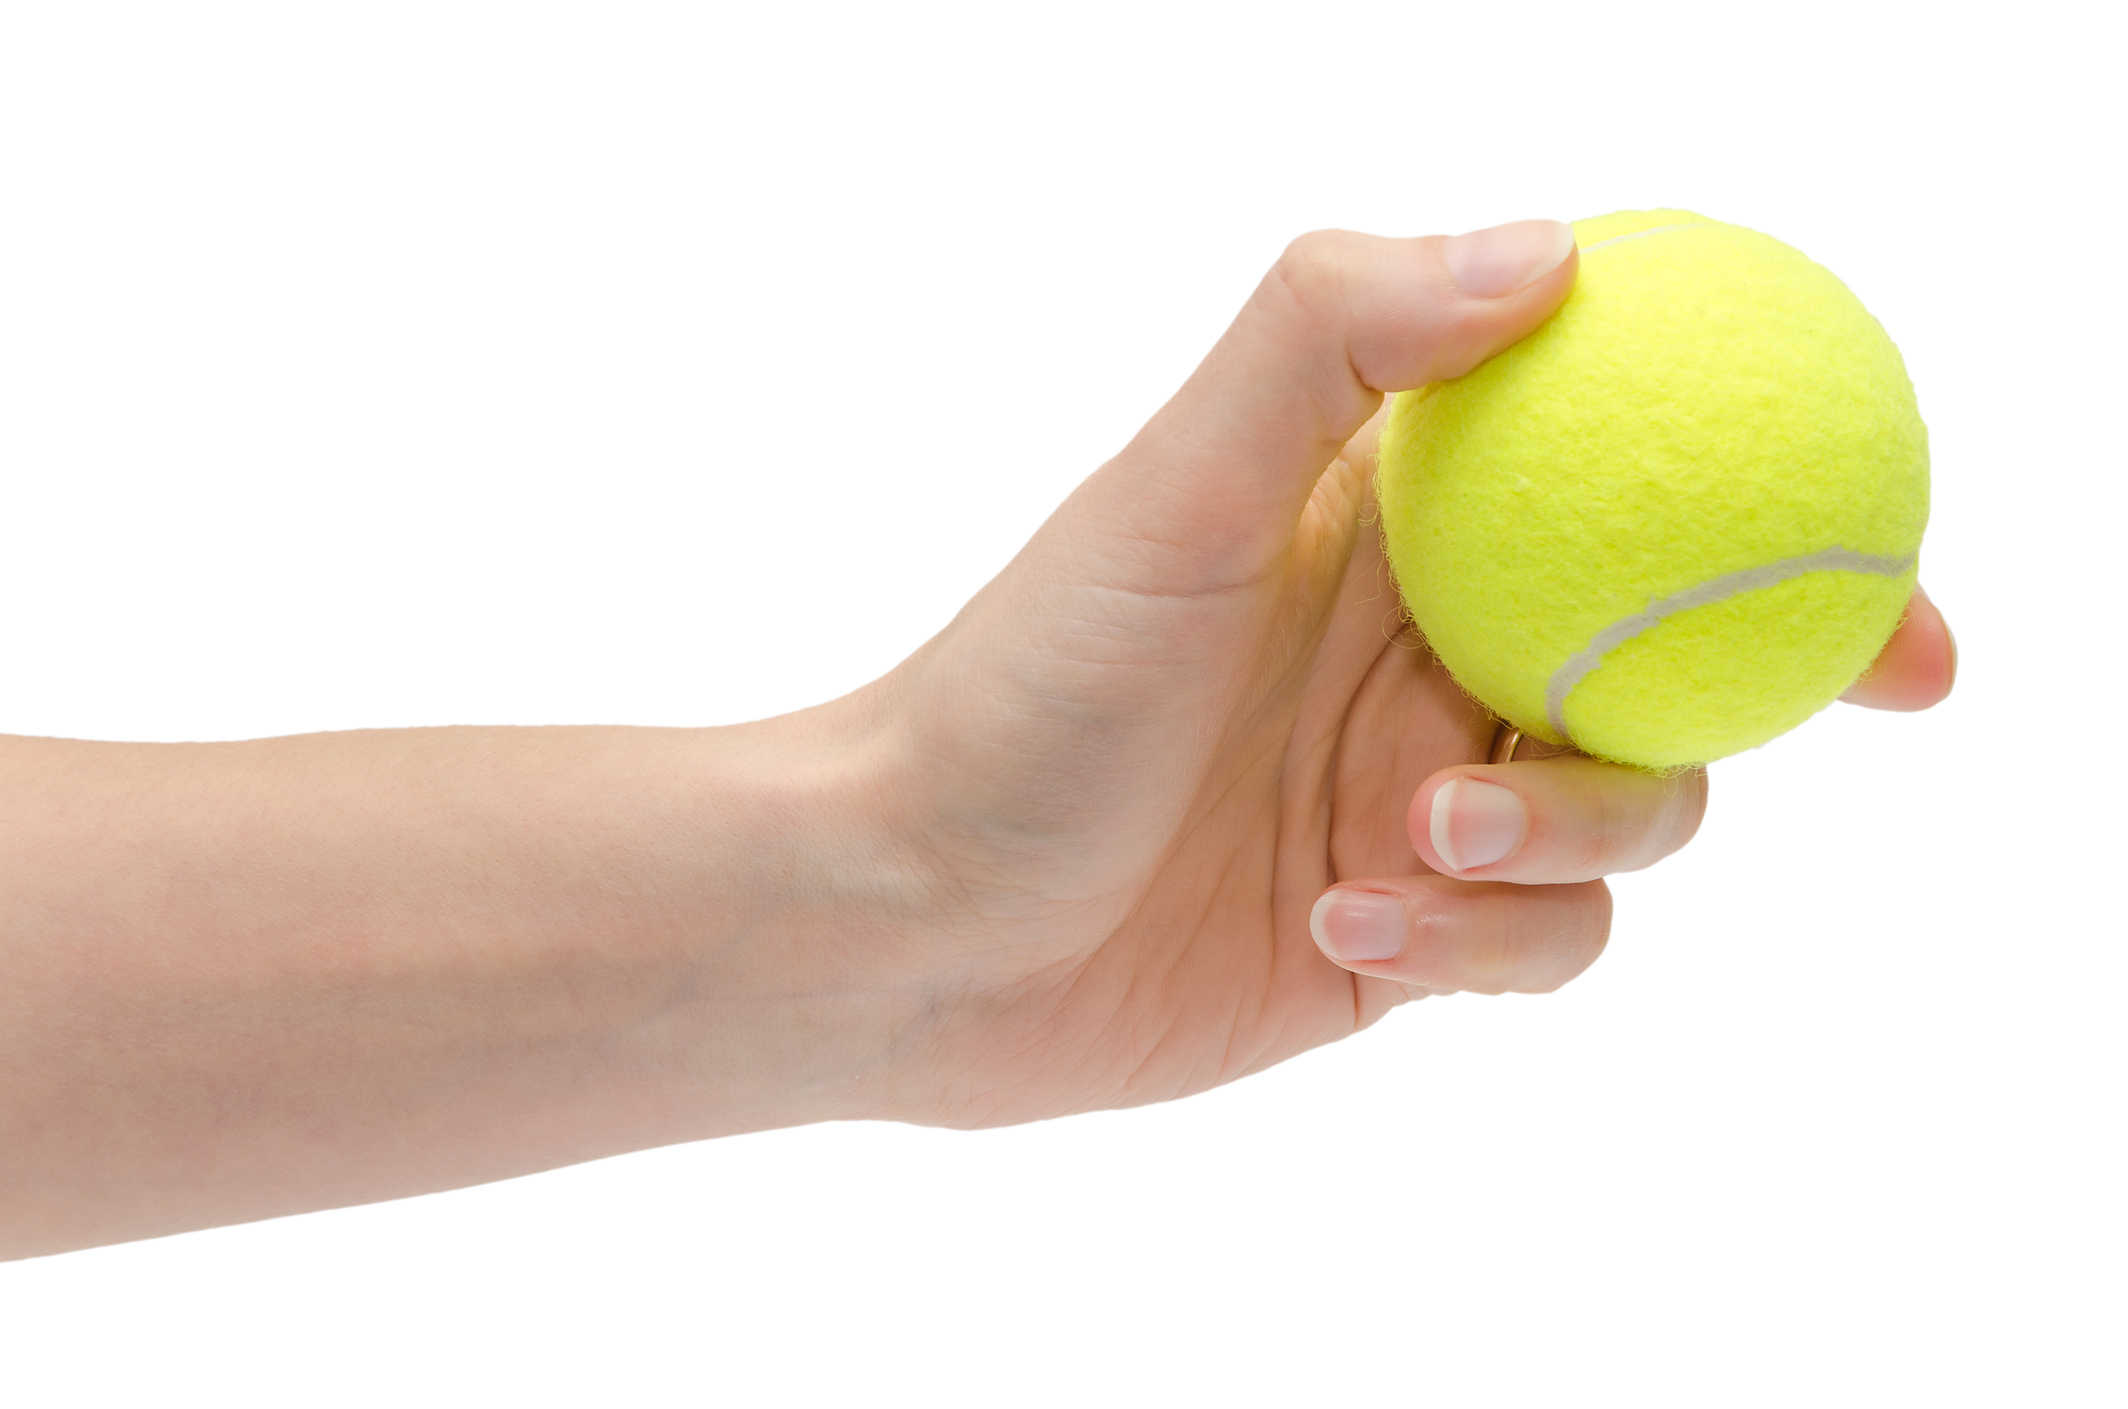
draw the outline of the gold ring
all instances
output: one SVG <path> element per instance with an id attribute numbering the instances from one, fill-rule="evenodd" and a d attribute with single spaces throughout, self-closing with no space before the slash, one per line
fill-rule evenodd
<path id="1" fill-rule="evenodd" d="M 1512 762 L 1517 748 L 1524 738 L 1522 732 L 1503 721 L 1498 727 L 1490 750 L 1489 763 L 1497 765 Z"/>

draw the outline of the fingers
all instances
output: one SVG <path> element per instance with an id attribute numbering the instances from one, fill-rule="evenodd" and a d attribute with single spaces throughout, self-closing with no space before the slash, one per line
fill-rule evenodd
<path id="1" fill-rule="evenodd" d="M 1411 844 L 1427 864 L 1447 876 L 1543 885 L 1579 882 L 1645 867 L 1681 848 L 1695 833 L 1706 811 L 1707 779 L 1703 769 L 1670 776 L 1648 774 L 1575 755 L 1508 764 L 1456 766 L 1430 776 L 1414 797 L 1407 821 Z"/>
<path id="2" fill-rule="evenodd" d="M 1318 901 L 1309 920 L 1316 943 L 1332 961 L 1353 972 L 1416 986 L 1430 992 L 1549 992 L 1578 975 L 1597 959 L 1607 941 L 1611 912 L 1609 890 L 1600 882 L 1552 886 L 1473 884 L 1429 875 L 1358 882 L 1333 888 Z"/>
<path id="3" fill-rule="evenodd" d="M 1088 485 L 1103 515 L 1137 539 L 1184 549 L 1178 568 L 1216 564 L 1224 557 L 1245 573 L 1283 551 L 1302 506 L 1341 446 L 1375 413 L 1383 394 L 1459 375 L 1536 328 L 1570 291 L 1576 265 L 1571 229 L 1554 221 L 1527 221 L 1451 238 L 1389 239 L 1335 231 L 1304 236 L 1290 247 L 1204 362 L 1126 450 Z"/>
<path id="4" fill-rule="evenodd" d="M 1948 696 L 1953 686 L 1957 668 L 1956 643 L 1943 616 L 1921 589 L 1916 587 L 1906 616 L 1874 663 L 1842 698 L 1851 703 L 1882 710 L 1915 711 L 1930 708 Z"/>

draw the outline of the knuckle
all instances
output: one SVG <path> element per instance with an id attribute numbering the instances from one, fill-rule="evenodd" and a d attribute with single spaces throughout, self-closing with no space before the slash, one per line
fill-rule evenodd
<path id="1" fill-rule="evenodd" d="M 1643 869 L 1682 848 L 1696 833 L 1706 812 L 1707 776 L 1704 768 L 1658 780 L 1644 776 L 1618 777 L 1609 769 L 1588 782 L 1575 825 L 1564 840 L 1564 848 L 1574 865 L 1590 877 Z"/>
<path id="2" fill-rule="evenodd" d="M 1343 232 L 1323 230 L 1302 235 L 1287 245 L 1272 273 L 1287 292 L 1303 310 L 1313 315 L 1342 305 L 1350 267 L 1350 240 Z"/>
<path id="3" fill-rule="evenodd" d="M 1494 996 L 1518 987 L 1528 956 L 1528 939 L 1522 932 L 1531 907 L 1539 903 L 1536 894 L 1510 884 L 1490 885 L 1474 909 L 1471 938 L 1462 956 L 1462 989 Z"/>
<path id="4" fill-rule="evenodd" d="M 1585 790 L 1579 806 L 1566 810 L 1565 848 L 1573 873 L 1582 876 L 1599 876 L 1615 869 L 1621 838 L 1622 824 L 1609 777 L 1599 776 Z"/>
<path id="5" fill-rule="evenodd" d="M 1587 954 L 1586 962 L 1592 962 L 1607 944 L 1614 911 L 1611 893 L 1607 885 L 1599 880 L 1585 887 L 1580 898 L 1583 911 L 1580 933 L 1583 951 Z"/>
<path id="6" fill-rule="evenodd" d="M 1634 848 L 1630 863 L 1619 869 L 1638 869 L 1651 865 L 1683 848 L 1696 833 L 1704 816 L 1706 805 L 1706 770 L 1697 769 L 1662 780 L 1661 791 L 1647 820 L 1640 830 L 1643 834 Z"/>
<path id="7" fill-rule="evenodd" d="M 1678 825 L 1673 849 L 1682 847 L 1695 837 L 1704 820 L 1709 800 L 1709 774 L 1704 767 L 1687 774 L 1688 782 L 1678 815 Z"/>
<path id="8" fill-rule="evenodd" d="M 1614 842 L 1608 819 L 1602 816 L 1599 806 L 1599 814 L 1590 825 L 1575 830 L 1569 850 L 1572 871 L 1577 874 L 1592 876 L 1606 874 L 1613 868 Z"/>
<path id="9" fill-rule="evenodd" d="M 1664 820 L 1667 809 L 1661 795 L 1662 783 L 1650 788 L 1650 780 L 1640 774 L 1604 781 L 1625 786 L 1603 786 L 1596 789 L 1597 813 L 1594 842 L 1600 864 L 1599 875 L 1640 868 L 1651 863 L 1662 853 L 1661 843 L 1668 830 Z"/>
<path id="10" fill-rule="evenodd" d="M 1590 967 L 1606 946 L 1613 912 L 1609 888 L 1599 881 L 1561 889 L 1573 892 L 1564 896 L 1533 943 L 1523 991 L 1537 993 L 1554 992 Z"/>
<path id="11" fill-rule="evenodd" d="M 1612 913 L 1610 891 L 1601 880 L 1572 884 L 1527 886 L 1510 883 L 1448 882 L 1439 889 L 1432 908 L 1435 923 L 1422 925 L 1395 978 L 1429 991 L 1495 995 L 1509 992 L 1542 993 L 1554 991 L 1590 967 L 1607 943 Z"/>

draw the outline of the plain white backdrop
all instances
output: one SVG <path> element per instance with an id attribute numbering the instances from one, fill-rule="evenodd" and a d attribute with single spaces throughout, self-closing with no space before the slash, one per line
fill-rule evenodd
<path id="1" fill-rule="evenodd" d="M 937 629 L 1184 377 L 1289 238 L 1322 225 L 1404 235 L 1671 204 L 1774 232 L 1842 274 L 1901 343 L 1932 430 L 1936 503 L 1922 573 L 1963 647 L 1958 694 L 1923 718 L 1836 709 L 1766 749 L 1716 767 L 1710 821 L 1686 855 L 1620 883 L 1611 952 L 1560 995 L 1421 1003 L 1350 1042 L 1185 1104 L 974 1134 L 871 1125 L 823 1126 L 645 1153 L 500 1185 L 0 1267 L 0 1399 L 12 1404 L 2119 1404 L 2128 1047 L 2117 746 L 2123 300 L 2120 45 L 2099 5 L 1166 4 L 1111 5 L 0 5 L 0 731 L 164 740 L 457 722 L 732 723 L 831 698 L 881 673 Z"/>

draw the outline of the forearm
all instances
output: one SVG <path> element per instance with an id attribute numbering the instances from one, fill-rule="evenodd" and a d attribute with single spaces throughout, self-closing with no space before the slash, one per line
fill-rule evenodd
<path id="1" fill-rule="evenodd" d="M 20 1255 L 460 1185 L 671 1141 L 858 1113 L 887 1002 L 852 982 L 821 946 L 850 942 L 851 898 L 889 871 L 846 815 L 865 746 L 822 715 L 723 730 L 441 729 L 321 735 L 233 744 L 133 745 L 18 739 L 0 742 L 0 1141 L 0 1253 Z"/>

